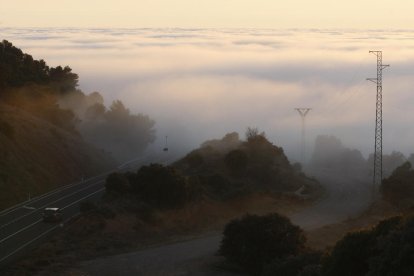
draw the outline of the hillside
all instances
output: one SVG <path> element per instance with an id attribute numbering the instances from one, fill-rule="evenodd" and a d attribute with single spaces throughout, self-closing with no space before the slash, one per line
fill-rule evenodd
<path id="1" fill-rule="evenodd" d="M 301 170 L 300 166 L 290 164 L 289 160 L 284 153 L 283 148 L 274 145 L 266 139 L 265 135 L 257 133 L 257 129 L 253 129 L 253 133 L 244 141 L 239 139 L 238 133 L 230 133 L 226 135 L 221 139 L 207 141 L 184 157 L 172 165 L 191 178 L 195 178 L 204 186 L 207 193 L 214 198 L 225 198 L 258 191 L 266 192 L 291 193 L 297 192 L 307 197 L 316 197 L 320 195 L 321 191 L 319 183 L 315 180 L 306 176 Z"/>
<path id="2" fill-rule="evenodd" d="M 35 196 L 60 186 L 79 180 L 83 177 L 89 177 L 114 167 L 116 163 L 102 151 L 95 149 L 90 145 L 83 141 L 81 137 L 74 133 L 70 133 L 15 107 L 0 104 L 0 188 L 0 210 L 9 206 L 25 200 L 30 196 Z"/>

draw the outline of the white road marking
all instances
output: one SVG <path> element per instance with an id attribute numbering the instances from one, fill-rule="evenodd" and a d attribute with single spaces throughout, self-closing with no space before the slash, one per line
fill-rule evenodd
<path id="1" fill-rule="evenodd" d="M 10 253 L 6 256 L 0 259 L 0 263 L 1 262 L 5 260 L 11 256 L 15 254 L 30 244 L 37 240 L 41 237 L 47 234 L 53 230 L 64 225 L 64 223 L 70 220 L 70 218 L 69 218 L 62 223 L 55 226 L 31 240 L 27 242 Z M 103 188 L 90 194 L 60 209 L 64 209 L 69 207 L 89 197 L 105 190 L 105 188 Z M 20 230 L 0 241 L 0 243 L 5 241 L 6 240 L 28 228 L 36 224 L 42 220 L 39 220 L 24 228 Z"/>
<path id="2" fill-rule="evenodd" d="M 39 220 L 38 220 L 31 224 L 21 229 L 1 240 L 0 239 L 0 243 L 1 243 L 7 240 L 21 232 L 25 230 L 42 221 L 41 219 Z"/>
<path id="3" fill-rule="evenodd" d="M 78 190 L 56 200 L 40 207 L 37 210 L 35 207 L 35 210 L 28 213 L 24 215 L 14 219 L 5 224 L 1 226 L 0 225 L 0 229 L 2 229 L 11 224 L 21 219 L 34 213 L 38 210 L 57 202 L 63 199 L 73 195 L 89 188 L 102 183 L 101 181 L 100 181 L 87 186 L 80 190 Z"/>

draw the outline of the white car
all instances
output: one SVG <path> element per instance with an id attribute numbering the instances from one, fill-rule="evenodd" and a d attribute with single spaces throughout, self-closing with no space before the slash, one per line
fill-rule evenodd
<path id="1" fill-rule="evenodd" d="M 62 213 L 60 208 L 50 207 L 48 207 L 43 209 L 42 216 L 44 222 L 58 222 L 62 221 L 63 217 Z"/>

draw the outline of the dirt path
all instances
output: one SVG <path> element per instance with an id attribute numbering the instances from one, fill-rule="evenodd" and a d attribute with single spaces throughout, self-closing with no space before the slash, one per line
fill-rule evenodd
<path id="1" fill-rule="evenodd" d="M 315 172 L 310 172 L 309 175 L 312 175 L 321 182 L 327 190 L 327 195 L 317 203 L 309 208 L 299 212 L 291 216 L 292 223 L 299 225 L 306 230 L 309 230 L 329 224 L 335 223 L 357 215 L 366 210 L 369 205 L 371 200 L 370 193 L 370 179 L 367 177 L 352 175 L 343 175 L 343 176 L 327 171 L 319 171 Z"/>

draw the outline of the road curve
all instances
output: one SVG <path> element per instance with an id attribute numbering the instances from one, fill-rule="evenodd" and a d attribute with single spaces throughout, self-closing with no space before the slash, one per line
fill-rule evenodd
<path id="1" fill-rule="evenodd" d="M 84 274 L 94 276 L 140 275 L 157 276 L 183 276 L 187 275 L 202 276 L 224 276 L 239 275 L 218 269 L 215 265 L 222 259 L 216 255 L 221 239 L 221 235 L 214 235 L 207 237 L 148 249 L 131 253 L 102 258 L 83 263 L 78 269 Z"/>

